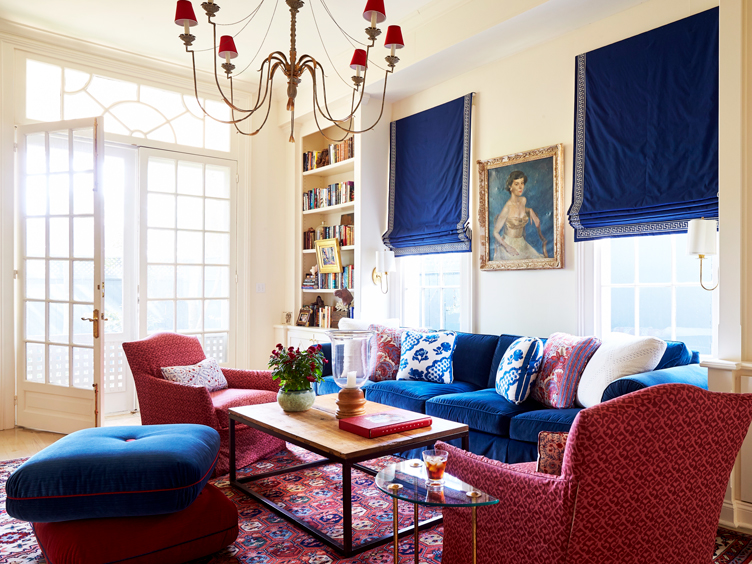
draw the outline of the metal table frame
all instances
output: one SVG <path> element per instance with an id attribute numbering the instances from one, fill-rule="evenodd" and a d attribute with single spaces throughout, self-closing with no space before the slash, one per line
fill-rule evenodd
<path id="1" fill-rule="evenodd" d="M 381 452 L 347 458 L 337 457 L 301 440 L 297 440 L 257 425 L 230 412 L 229 417 L 229 449 L 230 485 L 246 494 L 282 518 L 294 524 L 342 556 L 349 557 L 356 555 L 388 542 L 394 538 L 392 534 L 357 545 L 353 547 L 352 506 L 352 470 L 355 469 L 375 477 L 377 472 L 358 463 L 406 450 L 433 445 L 438 439 L 434 438 L 408 444 L 392 445 Z M 339 542 L 334 538 L 314 528 L 291 512 L 277 505 L 270 499 L 250 488 L 246 484 L 267 478 L 330 464 L 340 464 L 342 468 L 343 530 L 343 543 Z M 235 457 L 235 422 L 239 422 L 324 457 L 324 459 L 291 467 L 238 478 Z M 469 430 L 446 434 L 440 439 L 446 441 L 458 438 L 462 438 L 462 448 L 469 451 Z M 438 516 L 416 524 L 419 530 L 423 530 L 441 522 L 444 517 Z M 399 530 L 398 537 L 411 535 L 416 526 L 415 524 Z"/>

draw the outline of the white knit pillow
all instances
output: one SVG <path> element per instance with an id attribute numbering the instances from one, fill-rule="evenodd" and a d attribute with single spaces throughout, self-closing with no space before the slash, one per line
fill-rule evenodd
<path id="1" fill-rule="evenodd" d="M 619 378 L 654 370 L 660 361 L 666 349 L 666 341 L 653 337 L 636 337 L 629 335 L 615 333 L 605 339 L 589 361 L 582 375 L 577 392 L 577 404 L 583 407 L 590 407 L 600 403 L 604 391 L 611 383 Z"/>
<path id="2" fill-rule="evenodd" d="M 206 387 L 209 392 L 217 391 L 228 388 L 228 384 L 215 358 L 207 358 L 197 364 L 186 366 L 163 367 L 161 370 L 165 379 L 179 384 L 194 387 Z"/>

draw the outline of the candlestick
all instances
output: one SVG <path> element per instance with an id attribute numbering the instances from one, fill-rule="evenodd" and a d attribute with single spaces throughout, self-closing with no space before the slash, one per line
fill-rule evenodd
<path id="1" fill-rule="evenodd" d="M 349 388 L 357 388 L 356 379 L 357 374 L 356 371 L 351 371 L 347 373 L 347 382 L 346 387 Z"/>
<path id="2" fill-rule="evenodd" d="M 184 33 L 185 35 L 189 35 L 190 34 L 189 23 L 187 20 L 184 20 Z"/>
<path id="3" fill-rule="evenodd" d="M 378 14 L 376 11 L 372 11 L 371 14 L 371 27 L 374 28 L 376 27 L 377 23 Z"/>

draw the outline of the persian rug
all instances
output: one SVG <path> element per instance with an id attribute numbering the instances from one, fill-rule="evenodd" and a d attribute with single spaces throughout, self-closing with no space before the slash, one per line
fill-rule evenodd
<path id="1" fill-rule="evenodd" d="M 392 564 L 391 544 L 387 544 L 349 559 L 342 559 L 325 546 L 229 486 L 227 475 L 211 480 L 237 505 L 240 518 L 240 534 L 234 543 L 219 554 L 196 560 L 192 564 Z M 267 479 L 254 485 L 267 496 L 334 537 L 341 536 L 341 467 L 329 465 Z M 26 459 L 0 462 L 0 564 L 45 564 L 29 524 L 11 518 L 5 512 L 5 481 Z M 359 542 L 371 537 L 391 534 L 392 502 L 374 486 L 372 477 L 356 471 L 353 475 L 353 515 L 355 519 L 354 539 Z M 713 564 L 752 564 L 752 536 L 719 527 Z M 288 444 L 288 448 L 270 458 L 251 465 L 241 471 L 240 475 L 259 473 L 316 460 L 316 455 Z M 419 549 L 421 564 L 440 564 L 442 552 L 442 526 L 437 526 L 421 532 Z M 401 562 L 412 562 L 414 557 L 412 537 L 400 540 Z M 400 502 L 400 527 L 412 524 L 412 505 Z M 398 459 L 392 457 L 384 457 L 365 464 L 373 468 L 380 468 Z M 433 514 L 427 509 L 421 512 L 421 520 Z"/>

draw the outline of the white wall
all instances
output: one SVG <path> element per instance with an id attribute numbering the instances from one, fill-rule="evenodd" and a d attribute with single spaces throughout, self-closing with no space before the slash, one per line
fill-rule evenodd
<path id="1" fill-rule="evenodd" d="M 546 43 L 457 77 L 393 104 L 392 120 L 399 119 L 460 97 L 472 91 L 476 92 L 473 141 L 475 159 L 482 160 L 560 143 L 564 144 L 563 181 L 564 185 L 563 210 L 565 214 L 571 202 L 572 175 L 575 57 L 579 54 L 649 30 L 718 5 L 716 0 L 652 0 Z M 474 236 L 473 246 L 474 290 L 474 331 L 492 334 L 503 333 L 546 336 L 555 331 L 577 332 L 576 280 L 573 231 L 565 219 L 564 266 L 562 270 L 534 271 L 479 271 L 478 174 L 474 164 L 472 221 Z"/>

